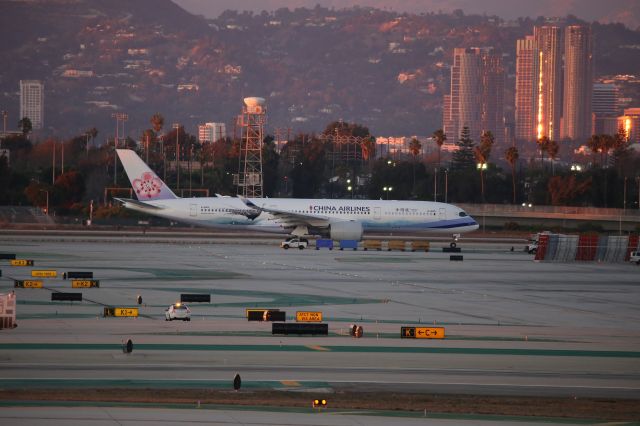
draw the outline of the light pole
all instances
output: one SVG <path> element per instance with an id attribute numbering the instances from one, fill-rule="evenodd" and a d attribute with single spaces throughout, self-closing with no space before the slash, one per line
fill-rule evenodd
<path id="1" fill-rule="evenodd" d="M 3 119 L 3 138 L 7 137 L 6 136 L 6 126 L 8 113 L 4 110 L 1 111 L 1 112 Z M 1 140 L 0 138 L 0 148 L 1 146 L 2 138 Z"/>
<path id="2" fill-rule="evenodd" d="M 438 201 L 437 200 L 437 184 L 438 168 L 435 168 L 434 171 L 434 202 Z"/>
<path id="3" fill-rule="evenodd" d="M 383 187 L 383 190 L 386 194 L 386 198 L 388 201 L 389 197 L 389 193 L 393 190 L 393 187 L 390 186 L 388 187 L 384 186 L 386 187 Z"/>
<path id="4" fill-rule="evenodd" d="M 46 190 L 40 189 L 39 192 L 45 192 L 46 196 L 46 202 L 45 213 L 48 217 L 49 213 L 49 194 L 48 190 Z"/>
<path id="5" fill-rule="evenodd" d="M 623 194 L 623 211 L 626 211 L 627 197 L 627 178 L 625 175 L 624 179 Z"/>
<path id="6" fill-rule="evenodd" d="M 635 178 L 638 188 L 638 210 L 640 210 L 640 176 L 639 176 Z"/>
<path id="7" fill-rule="evenodd" d="M 114 186 L 117 186 L 117 151 L 119 140 L 119 125 L 122 121 L 122 126 L 123 134 L 124 136 L 124 124 L 128 119 L 128 114 L 119 112 L 117 113 L 113 113 L 111 116 L 116 119 L 116 130 L 114 144 Z"/>
<path id="8" fill-rule="evenodd" d="M 448 193 L 448 169 L 444 169 L 445 175 L 445 200 L 444 198 L 445 203 L 447 203 Z"/>
<path id="9" fill-rule="evenodd" d="M 52 141 L 52 185 L 55 184 L 55 178 L 56 172 L 55 174 L 56 164 L 56 158 L 55 160 L 56 154 L 56 147 L 57 143 L 54 139 L 54 141 Z"/>
<path id="10" fill-rule="evenodd" d="M 179 131 L 180 125 L 179 123 L 175 123 L 171 126 L 176 130 L 176 146 L 175 151 L 176 149 L 175 156 L 176 162 L 177 184 L 177 188 L 175 189 L 179 190 L 180 186 L 180 176 L 179 155 Z"/>

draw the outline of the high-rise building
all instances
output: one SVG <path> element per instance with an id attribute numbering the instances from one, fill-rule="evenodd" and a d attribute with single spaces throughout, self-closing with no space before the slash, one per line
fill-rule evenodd
<path id="1" fill-rule="evenodd" d="M 44 84 L 38 80 L 20 80 L 20 119 L 25 118 L 29 118 L 34 130 L 40 129 L 43 127 L 44 119 L 43 109 L 44 105 Z"/>
<path id="2" fill-rule="evenodd" d="M 504 92 L 504 71 L 501 55 L 497 54 L 492 48 L 454 48 L 454 63 L 451 69 L 451 93 L 444 98 L 445 109 L 443 116 L 443 129 L 451 141 L 458 141 L 463 127 L 468 127 L 472 138 L 478 142 L 483 131 L 492 131 L 496 142 L 501 143 L 504 138 L 504 116 L 503 112 Z"/>
<path id="3" fill-rule="evenodd" d="M 527 36 L 525 39 L 517 40 L 516 51 L 516 81 L 515 104 L 515 138 L 518 140 L 529 141 L 533 141 L 537 140 L 537 126 L 539 75 L 539 52 L 534 36 Z"/>
<path id="4" fill-rule="evenodd" d="M 538 51 L 538 59 L 539 65 L 537 86 L 538 96 L 536 122 L 536 139 L 546 136 L 552 140 L 558 140 L 560 136 L 560 122 L 562 111 L 562 69 L 563 35 L 562 28 L 557 26 L 534 27 L 534 38 Z"/>
<path id="5" fill-rule="evenodd" d="M 593 81 L 593 40 L 591 30 L 588 26 L 568 26 L 565 30 L 565 60 L 563 116 L 561 137 L 576 140 L 585 140 L 591 135 L 592 125 L 592 114 L 591 116 Z"/>
<path id="6" fill-rule="evenodd" d="M 619 117 L 617 121 L 618 127 L 624 130 L 625 135 L 630 143 L 640 143 L 640 108 L 629 108 L 624 110 L 624 115 Z"/>
<path id="7" fill-rule="evenodd" d="M 619 94 L 618 87 L 614 84 L 609 84 L 595 83 L 593 86 L 592 109 L 593 117 L 593 125 L 592 134 L 613 134 L 617 133 L 617 118 L 620 114 L 619 101 L 618 103 Z"/>
<path id="8" fill-rule="evenodd" d="M 502 56 L 494 52 L 487 52 L 481 56 L 483 63 L 482 74 L 481 131 L 491 131 L 494 136 L 496 143 L 503 144 L 505 139 L 504 98 L 505 73 L 502 61 Z"/>
<path id="9" fill-rule="evenodd" d="M 198 138 L 200 143 L 209 142 L 214 142 L 226 137 L 226 127 L 224 123 L 218 123 L 210 122 L 198 126 L 198 133 L 199 137 Z"/>

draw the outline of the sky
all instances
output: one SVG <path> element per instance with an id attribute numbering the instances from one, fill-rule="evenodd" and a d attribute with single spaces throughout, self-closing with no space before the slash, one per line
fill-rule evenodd
<path id="1" fill-rule="evenodd" d="M 509 19 L 525 16 L 564 16 L 570 13 L 588 21 L 598 20 L 602 22 L 621 22 L 634 29 L 640 27 L 640 0 L 172 0 L 192 13 L 214 18 L 226 9 L 259 11 L 266 10 L 270 11 L 283 7 L 293 8 L 300 7 L 313 8 L 317 4 L 338 9 L 355 5 L 376 7 L 382 9 L 389 9 L 399 12 L 419 13 L 433 11 L 449 12 L 455 9 L 461 9 L 468 14 L 474 13 L 496 15 Z"/>

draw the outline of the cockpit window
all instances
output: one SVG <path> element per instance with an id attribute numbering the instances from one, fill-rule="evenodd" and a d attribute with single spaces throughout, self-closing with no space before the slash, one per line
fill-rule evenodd
<path id="1" fill-rule="evenodd" d="M 464 217 L 468 216 L 466 212 L 462 211 L 460 211 L 459 214 L 460 217 Z"/>

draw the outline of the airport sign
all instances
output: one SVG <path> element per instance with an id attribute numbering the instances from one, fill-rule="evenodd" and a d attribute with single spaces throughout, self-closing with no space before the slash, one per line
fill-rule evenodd
<path id="1" fill-rule="evenodd" d="M 12 259 L 14 260 L 10 260 L 10 265 L 13 266 L 32 266 L 34 265 L 34 261 L 33 260 L 21 259 Z"/>
<path id="2" fill-rule="evenodd" d="M 114 316 L 119 317 L 138 317 L 139 313 L 139 312 L 138 308 L 132 308 L 118 307 L 116 308 L 115 309 Z"/>
<path id="3" fill-rule="evenodd" d="M 310 312 L 298 311 L 300 312 L 296 312 L 296 321 L 299 322 L 321 322 L 323 321 L 322 316 L 322 312 Z"/>
<path id="4" fill-rule="evenodd" d="M 266 311 L 276 311 L 279 309 L 260 308 L 245 308 L 245 313 L 247 318 L 254 312 L 259 312 L 262 314 Z"/>
<path id="5" fill-rule="evenodd" d="M 55 270 L 32 270 L 31 272 L 31 276 L 34 277 L 38 277 L 53 278 L 57 277 L 57 271 Z"/>
<path id="6" fill-rule="evenodd" d="M 99 287 L 99 280 L 73 280 L 71 281 L 72 285 L 72 288 L 84 288 Z"/>
<path id="7" fill-rule="evenodd" d="M 14 287 L 19 288 L 42 288 L 43 286 L 43 281 L 39 280 L 16 280 L 14 284 Z"/>
<path id="8" fill-rule="evenodd" d="M 445 339 L 445 327 L 401 327 L 401 338 L 433 339 Z"/>

